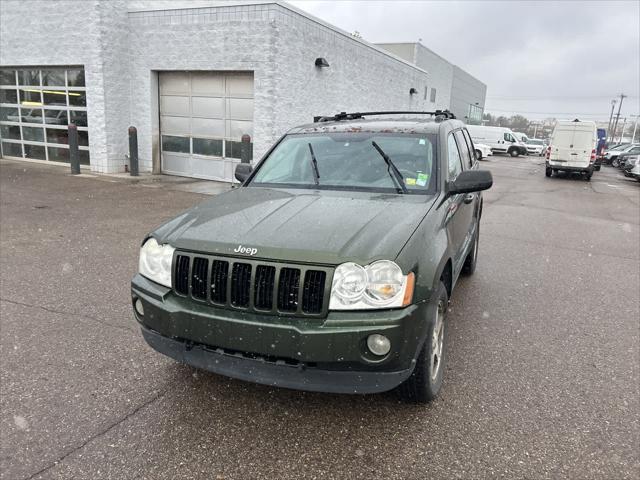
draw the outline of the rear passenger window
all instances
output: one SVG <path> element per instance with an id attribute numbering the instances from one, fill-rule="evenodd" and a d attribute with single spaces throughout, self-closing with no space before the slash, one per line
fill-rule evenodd
<path id="1" fill-rule="evenodd" d="M 449 134 L 447 142 L 448 158 L 448 180 L 451 181 L 455 180 L 462 170 L 461 160 L 459 151 L 453 134 Z"/>
<path id="2" fill-rule="evenodd" d="M 456 140 L 458 144 L 459 150 L 463 163 L 464 169 L 470 169 L 473 163 L 472 160 L 472 154 L 461 130 L 458 130 L 454 132 Z"/>

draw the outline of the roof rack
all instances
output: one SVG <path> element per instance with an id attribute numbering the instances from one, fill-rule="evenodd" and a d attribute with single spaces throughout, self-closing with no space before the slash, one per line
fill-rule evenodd
<path id="1" fill-rule="evenodd" d="M 422 115 L 429 115 L 434 117 L 438 120 L 454 119 L 456 118 L 454 114 L 448 110 L 436 110 L 431 112 L 427 111 L 389 111 L 367 112 L 357 112 L 353 113 L 341 112 L 332 116 L 314 116 L 314 123 L 347 120 L 362 119 L 366 116 L 391 115 L 403 114 Z"/>

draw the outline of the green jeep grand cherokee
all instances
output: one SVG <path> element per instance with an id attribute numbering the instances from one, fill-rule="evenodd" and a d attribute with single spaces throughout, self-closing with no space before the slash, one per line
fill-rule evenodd
<path id="1" fill-rule="evenodd" d="M 277 142 L 253 170 L 248 164 L 237 165 L 236 177 L 243 182 L 241 187 L 217 196 L 181 214 L 149 234 L 141 248 L 138 274 L 132 279 L 132 303 L 145 340 L 157 351 L 190 365 L 232 377 L 269 385 L 322 392 L 371 393 L 398 388 L 405 400 L 424 402 L 435 398 L 441 387 L 446 358 L 447 304 L 460 273 L 475 271 L 483 200 L 479 191 L 492 187 L 491 173 L 477 169 L 472 141 L 462 122 L 446 111 L 429 112 L 385 112 L 431 114 L 394 120 L 371 119 L 382 112 L 347 114 L 317 118 L 315 123 L 292 129 Z"/>

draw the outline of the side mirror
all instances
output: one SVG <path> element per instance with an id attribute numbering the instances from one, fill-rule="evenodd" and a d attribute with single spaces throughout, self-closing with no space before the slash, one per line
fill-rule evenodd
<path id="1" fill-rule="evenodd" d="M 493 183 L 491 171 L 485 170 L 467 170 L 460 173 L 456 179 L 456 180 L 448 184 L 448 194 L 451 195 L 465 193 L 470 193 L 490 189 Z"/>
<path id="2" fill-rule="evenodd" d="M 251 165 L 246 163 L 240 163 L 236 165 L 235 174 L 235 178 L 239 181 L 243 183 L 250 175 L 253 169 Z"/>

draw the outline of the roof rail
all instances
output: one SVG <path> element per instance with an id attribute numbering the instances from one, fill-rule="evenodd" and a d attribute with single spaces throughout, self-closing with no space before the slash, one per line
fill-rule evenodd
<path id="1" fill-rule="evenodd" d="M 357 112 L 353 113 L 341 112 L 332 116 L 314 116 L 314 123 L 347 120 L 362 119 L 369 116 L 406 114 L 419 115 L 429 115 L 434 117 L 438 120 L 454 119 L 456 118 L 454 114 L 448 110 L 436 110 L 431 112 L 427 111 L 388 111 L 366 112 Z"/>

